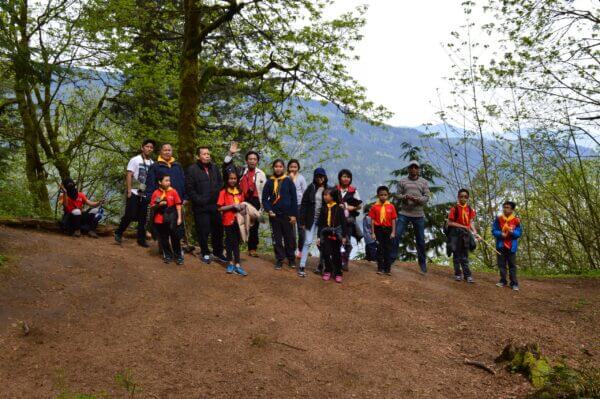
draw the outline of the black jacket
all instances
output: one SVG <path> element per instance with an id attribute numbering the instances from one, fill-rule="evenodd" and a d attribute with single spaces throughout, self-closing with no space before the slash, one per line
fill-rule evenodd
<path id="1" fill-rule="evenodd" d="M 217 166 L 213 163 L 209 164 L 207 171 L 200 162 L 196 162 L 187 169 L 186 180 L 186 192 L 191 201 L 194 211 L 209 212 L 217 212 L 217 202 L 219 193 L 223 186 L 223 181 L 221 172 Z"/>
<path id="2" fill-rule="evenodd" d="M 186 190 L 186 185 L 185 178 L 182 166 L 178 162 L 174 162 L 170 165 L 161 161 L 157 161 L 149 168 L 146 180 L 146 185 L 145 196 L 149 199 L 155 190 L 159 187 L 157 179 L 159 176 L 168 175 L 171 179 L 171 187 L 176 190 L 182 200 L 187 200 L 188 196 Z"/>
<path id="3" fill-rule="evenodd" d="M 298 225 L 303 226 L 309 231 L 313 226 L 316 209 L 315 210 L 316 198 L 316 193 L 318 189 L 317 185 L 313 181 L 307 188 L 303 195 L 300 206 L 298 218 Z M 321 202 L 324 204 L 324 201 Z"/>
<path id="4" fill-rule="evenodd" d="M 321 237 L 322 233 L 334 232 L 340 239 L 343 237 L 347 237 L 349 233 L 348 230 L 348 224 L 346 220 L 345 214 L 343 209 L 337 204 L 332 208 L 332 212 L 331 225 L 328 225 L 327 220 L 328 209 L 326 204 L 324 203 L 321 210 L 317 224 L 318 228 L 318 236 Z"/>

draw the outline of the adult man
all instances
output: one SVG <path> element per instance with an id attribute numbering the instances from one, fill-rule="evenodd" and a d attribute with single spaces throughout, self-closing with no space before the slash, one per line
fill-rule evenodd
<path id="1" fill-rule="evenodd" d="M 201 260 L 209 265 L 210 261 L 210 253 L 208 245 L 208 239 L 210 234 L 212 241 L 213 255 L 223 262 L 228 261 L 223 252 L 223 228 L 220 214 L 217 210 L 217 203 L 219 192 L 223 186 L 223 181 L 221 172 L 217 166 L 211 162 L 211 157 L 209 148 L 205 146 L 197 148 L 197 162 L 193 164 L 187 169 L 186 178 L 186 184 L 187 192 L 191 200 L 194 215 L 196 230 L 201 251 Z"/>
<path id="2" fill-rule="evenodd" d="M 155 141 L 150 139 L 145 139 L 142 144 L 140 153 L 129 160 L 127 167 L 125 176 L 126 188 L 126 197 L 125 212 L 115 233 L 114 240 L 118 243 L 122 243 L 122 235 L 132 221 L 137 221 L 137 244 L 145 248 L 149 246 L 146 241 L 146 233 L 145 228 L 148 203 L 148 198 L 145 194 L 146 183 L 149 170 L 153 163 L 153 161 L 150 157 L 156 145 Z"/>
<path id="3" fill-rule="evenodd" d="M 150 167 L 146 181 L 146 188 L 145 192 L 148 199 L 158 187 L 158 177 L 167 175 L 170 176 L 171 187 L 176 190 L 180 197 L 185 203 L 188 199 L 185 187 L 185 175 L 182 166 L 177 162 L 173 156 L 173 150 L 171 144 L 167 143 L 161 144 L 159 155 L 156 162 Z"/>
<path id="4" fill-rule="evenodd" d="M 246 163 L 246 167 L 236 167 L 233 163 L 233 158 L 239 151 L 238 144 L 232 141 L 228 154 L 225 158 L 223 168 L 225 171 L 234 169 L 240 178 L 240 188 L 247 202 L 251 203 L 255 208 L 260 210 L 262 206 L 262 191 L 267 180 L 266 175 L 262 170 L 257 167 L 260 159 L 259 153 L 252 151 L 247 152 L 245 157 Z M 249 230 L 248 246 L 249 256 L 256 257 L 258 256 L 256 251 L 258 247 L 259 239 L 259 223 L 257 223 Z"/>
<path id="5" fill-rule="evenodd" d="M 425 179 L 419 176 L 420 170 L 419 162 L 415 160 L 411 160 L 408 165 L 408 176 L 399 180 L 398 187 L 397 197 L 401 200 L 401 204 L 396 227 L 396 237 L 393 248 L 392 254 L 392 259 L 397 259 L 400 242 L 409 222 L 413 225 L 415 232 L 418 258 L 421 274 L 425 275 L 427 272 L 425 246 L 425 221 L 424 206 L 428 202 L 430 195 L 428 183 Z"/>

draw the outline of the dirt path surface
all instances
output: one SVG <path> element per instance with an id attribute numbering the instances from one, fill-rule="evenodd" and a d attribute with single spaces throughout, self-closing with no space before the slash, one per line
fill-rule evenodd
<path id="1" fill-rule="evenodd" d="M 502 371 L 495 375 L 462 363 L 467 358 L 491 364 L 507 340 L 539 342 L 545 354 L 555 358 L 564 355 L 576 363 L 588 358 L 597 364 L 600 360 L 600 285 L 598 280 L 523 280 L 520 293 L 495 287 L 496 276 L 476 273 L 476 285 L 452 282 L 449 268 L 434 268 L 426 278 L 419 275 L 414 265 L 402 264 L 395 266 L 392 278 L 375 275 L 373 265 L 355 262 L 342 285 L 323 282 L 313 274 L 302 280 L 291 270 L 274 271 L 269 261 L 259 259 L 245 262 L 249 277 L 226 275 L 221 264 L 204 265 L 188 256 L 185 267 L 168 266 L 130 240 L 118 247 L 109 239 L 72 238 L 53 234 L 0 227 L 0 253 L 9 256 L 9 271 L 0 275 L 0 398 L 55 398 L 62 390 L 125 397 L 123 389 L 115 384 L 115 375 L 128 368 L 142 391 L 134 398 L 518 398 L 532 389 L 523 377 Z M 31 331 L 24 337 L 21 321 L 25 321 Z"/>

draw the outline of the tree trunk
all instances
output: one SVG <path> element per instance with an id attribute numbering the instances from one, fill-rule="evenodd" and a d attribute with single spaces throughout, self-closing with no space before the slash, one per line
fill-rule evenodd
<path id="1" fill-rule="evenodd" d="M 178 127 L 178 154 L 180 163 L 185 168 L 194 162 L 195 142 L 195 135 L 197 127 L 198 107 L 200 102 L 199 83 L 200 71 L 199 73 L 198 49 L 194 47 L 194 39 L 200 27 L 199 18 L 198 13 L 193 11 L 194 7 L 194 0 L 184 0 L 184 7 L 185 18 L 184 27 L 184 45 L 180 76 L 179 116 Z"/>

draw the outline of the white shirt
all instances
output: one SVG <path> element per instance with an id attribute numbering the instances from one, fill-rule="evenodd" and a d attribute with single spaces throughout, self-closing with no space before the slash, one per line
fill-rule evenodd
<path id="1" fill-rule="evenodd" d="M 146 180 L 149 168 L 154 162 L 150 159 L 144 159 L 141 154 L 130 159 L 127 166 L 127 171 L 132 172 L 133 176 L 132 187 L 138 186 L 135 183 L 136 181 L 143 184 L 146 184 Z M 132 188 L 132 194 L 138 195 L 138 188 Z"/>

